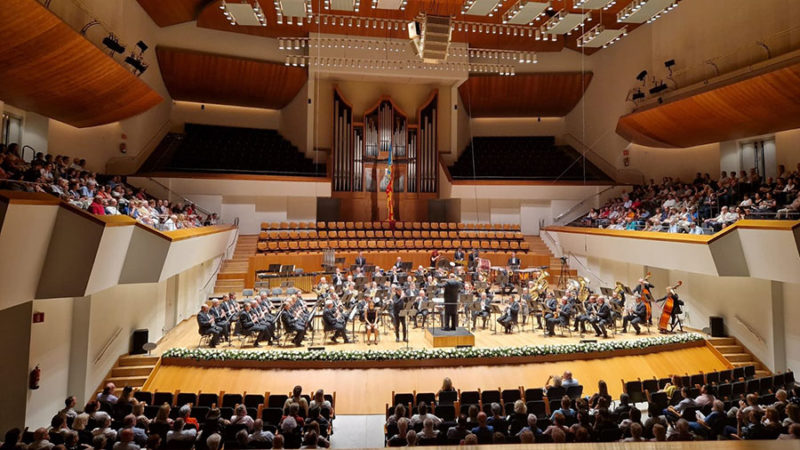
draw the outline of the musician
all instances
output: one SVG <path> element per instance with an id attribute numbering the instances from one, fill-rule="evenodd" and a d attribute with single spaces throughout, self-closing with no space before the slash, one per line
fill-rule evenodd
<path id="1" fill-rule="evenodd" d="M 396 284 L 400 283 L 400 281 L 398 275 L 398 271 L 399 269 L 395 266 L 391 268 L 389 273 L 387 282 L 391 284 Z"/>
<path id="2" fill-rule="evenodd" d="M 568 326 L 570 318 L 573 312 L 572 306 L 567 298 L 562 298 L 561 306 L 559 310 L 557 315 L 547 320 L 547 324 L 548 336 L 554 336 L 554 329 L 557 324 L 564 326 Z"/>
<path id="3" fill-rule="evenodd" d="M 373 344 L 377 346 L 379 335 L 377 327 L 379 314 L 379 310 L 376 306 L 372 298 L 367 297 L 367 306 L 364 312 L 365 320 L 365 340 L 367 345 Z M 374 336 L 374 340 L 370 341 L 370 336 Z"/>
<path id="4" fill-rule="evenodd" d="M 608 337 L 605 326 L 613 322 L 610 306 L 606 302 L 604 296 L 599 296 L 597 300 L 596 313 L 595 318 L 590 322 L 595 331 L 595 336 L 598 337 L 602 334 L 604 338 Z"/>
<path id="5" fill-rule="evenodd" d="M 355 260 L 355 265 L 360 269 L 364 267 L 367 263 L 366 259 L 360 251 L 359 252 Z"/>
<path id="6" fill-rule="evenodd" d="M 645 288 L 651 293 L 653 292 L 654 285 L 650 283 L 647 279 L 641 278 L 638 282 L 637 286 L 634 288 L 633 292 L 641 297 Z M 643 302 L 647 302 L 649 303 L 652 299 L 643 297 Z M 652 317 L 649 318 L 649 323 L 652 324 Z"/>
<path id="7" fill-rule="evenodd" d="M 581 334 L 586 333 L 586 328 L 585 323 L 592 320 L 596 311 L 596 295 L 591 295 L 584 303 L 584 313 L 580 314 L 576 314 L 574 325 L 574 331 L 577 331 L 580 325 L 580 330 Z"/>
<path id="8" fill-rule="evenodd" d="M 220 307 L 225 310 L 227 315 L 230 317 L 235 317 L 241 310 L 240 305 L 227 294 L 224 294 L 221 302 Z"/>
<path id="9" fill-rule="evenodd" d="M 298 304 L 297 299 L 293 297 L 284 304 L 284 309 L 281 314 L 282 319 L 287 332 L 295 331 L 296 333 L 293 339 L 294 345 L 298 347 L 301 346 L 306 330 L 306 326 L 305 317 L 292 312 L 293 305 Z"/>
<path id="10" fill-rule="evenodd" d="M 329 294 L 330 286 L 327 282 L 326 277 L 321 277 L 319 282 L 316 288 L 316 292 L 318 296 L 318 300 L 319 299 L 325 298 Z"/>
<path id="11" fill-rule="evenodd" d="M 327 300 L 325 303 L 325 309 L 323 313 L 323 320 L 328 329 L 335 331 L 331 339 L 332 343 L 337 344 L 339 337 L 343 337 L 344 343 L 349 343 L 346 333 L 346 319 L 339 310 L 335 308 L 333 300 Z"/>
<path id="12" fill-rule="evenodd" d="M 403 265 L 402 258 L 398 256 L 394 265 L 393 268 L 397 270 L 402 270 Z"/>
<path id="13" fill-rule="evenodd" d="M 392 316 L 394 329 L 396 338 L 396 342 L 400 342 L 400 327 L 402 327 L 403 342 L 408 342 L 407 333 L 407 320 L 405 315 L 400 313 L 404 310 L 407 298 L 402 289 L 398 286 L 394 286 L 394 295 L 392 296 L 390 305 Z"/>
<path id="14" fill-rule="evenodd" d="M 520 309 L 520 305 L 516 297 L 512 295 L 510 298 L 510 302 L 502 314 L 497 320 L 498 323 L 503 326 L 506 334 L 510 334 L 512 329 L 513 325 L 518 322 L 518 316 Z"/>
<path id="15" fill-rule="evenodd" d="M 677 293 L 670 288 L 668 288 L 668 294 L 662 298 L 657 300 L 657 302 L 662 303 L 666 301 L 671 296 L 673 300 L 673 305 L 672 310 L 670 314 L 670 329 L 673 331 L 678 321 L 678 317 L 682 312 L 682 307 L 685 303 L 680 299 Z"/>
<path id="16" fill-rule="evenodd" d="M 337 267 L 334 274 L 332 278 L 332 282 L 334 286 L 339 286 L 344 284 L 345 280 L 340 268 Z"/>
<path id="17" fill-rule="evenodd" d="M 463 249 L 464 248 L 459 247 L 455 252 L 454 255 L 454 263 L 458 265 L 463 266 L 466 255 Z"/>
<path id="18" fill-rule="evenodd" d="M 210 334 L 211 336 L 210 347 L 213 348 L 219 343 L 220 335 L 223 331 L 223 329 L 215 324 L 215 319 L 209 312 L 209 308 L 207 304 L 201 304 L 201 310 L 197 315 L 197 321 L 199 328 L 199 332 L 201 335 Z"/>
<path id="19" fill-rule="evenodd" d="M 487 296 L 485 292 L 481 293 L 478 301 L 480 305 L 480 309 L 472 312 L 473 331 L 474 329 L 475 331 L 478 317 L 482 318 L 483 323 L 482 328 L 486 330 L 486 323 L 491 311 L 490 305 L 491 301 Z"/>
<path id="20" fill-rule="evenodd" d="M 431 312 L 425 307 L 428 300 L 425 290 L 420 290 L 414 304 L 414 308 L 417 312 L 415 313 L 414 320 L 414 328 L 418 327 L 417 321 L 417 317 L 422 316 L 422 328 L 424 328 L 427 317 Z"/>
<path id="21" fill-rule="evenodd" d="M 547 294 L 547 298 L 545 302 L 545 313 L 544 317 L 546 321 L 553 318 L 559 306 L 559 302 L 555 297 L 554 293 L 550 292 Z M 565 295 L 561 300 L 566 300 L 567 298 Z"/>
<path id="22" fill-rule="evenodd" d="M 356 267 L 354 277 L 357 278 L 362 278 L 365 276 L 361 267 Z"/>
<path id="23" fill-rule="evenodd" d="M 252 332 L 256 333 L 256 339 L 255 337 L 254 347 L 258 347 L 260 342 L 265 336 L 267 325 L 260 322 L 252 308 L 251 304 L 246 302 L 243 310 L 240 314 L 240 321 L 244 330 L 247 332 Z"/>
<path id="24" fill-rule="evenodd" d="M 430 267 L 436 267 L 439 260 L 441 256 L 438 250 L 434 249 L 431 254 L 430 259 Z"/>
<path id="25" fill-rule="evenodd" d="M 217 299 L 212 299 L 211 306 L 209 312 L 214 318 L 215 325 L 222 329 L 221 336 L 223 340 L 230 341 L 230 318 L 225 311 L 220 305 L 220 301 Z"/>
<path id="26" fill-rule="evenodd" d="M 623 318 L 623 327 L 622 331 L 623 333 L 627 332 L 627 326 L 630 322 L 638 336 L 640 333 L 640 328 L 639 324 L 645 322 L 647 318 L 647 310 L 642 297 L 637 295 L 635 302 L 636 301 L 635 309 L 628 315 Z"/>
<path id="27" fill-rule="evenodd" d="M 625 301 L 625 292 L 619 292 L 619 294 L 616 290 L 613 294 L 611 299 L 609 303 L 612 308 L 620 311 L 624 311 Z M 621 317 L 621 313 L 614 311 L 612 311 L 612 318 Z"/>
<path id="28" fill-rule="evenodd" d="M 469 269 L 473 271 L 476 269 L 478 262 L 479 256 L 479 252 L 477 248 L 473 248 L 470 253 L 468 263 L 469 261 Z"/>
<path id="29" fill-rule="evenodd" d="M 463 288 L 463 284 L 460 279 L 458 279 L 454 273 L 451 273 L 444 285 L 444 319 L 442 329 L 446 331 L 455 331 L 458 325 L 458 298 L 459 294 Z"/>
<path id="30" fill-rule="evenodd" d="M 538 302 L 538 293 L 530 286 L 533 286 L 533 282 L 529 280 L 528 285 L 530 287 L 523 288 L 523 292 L 521 300 L 523 307 L 523 327 L 525 324 L 527 315 L 533 314 L 536 317 L 538 329 L 543 329 L 542 322 L 543 312 L 541 303 Z"/>
<path id="31" fill-rule="evenodd" d="M 516 252 L 512 252 L 510 257 L 507 262 L 508 269 L 511 270 L 509 271 L 519 269 L 521 263 L 520 259 L 516 256 Z"/>

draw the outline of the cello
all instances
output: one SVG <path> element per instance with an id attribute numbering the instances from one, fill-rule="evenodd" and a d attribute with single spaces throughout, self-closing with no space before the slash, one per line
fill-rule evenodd
<path id="1" fill-rule="evenodd" d="M 647 317 L 646 318 L 647 321 L 650 322 L 652 318 L 652 304 L 653 298 L 652 294 L 650 290 L 650 284 L 648 280 L 651 276 L 651 272 L 647 272 L 646 276 L 643 278 L 641 286 L 641 295 L 645 304 Z"/>
<path id="2" fill-rule="evenodd" d="M 676 296 L 675 289 L 682 285 L 682 281 L 679 280 L 674 286 L 667 288 L 668 293 L 665 298 L 665 302 L 663 306 L 661 315 L 659 321 L 658 327 L 659 331 L 663 333 L 667 332 L 671 317 L 674 306 L 675 294 Z"/>

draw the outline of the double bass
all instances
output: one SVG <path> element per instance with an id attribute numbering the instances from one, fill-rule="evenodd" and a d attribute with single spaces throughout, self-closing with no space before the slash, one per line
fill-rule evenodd
<path id="1" fill-rule="evenodd" d="M 646 320 L 650 323 L 652 316 L 652 308 L 653 296 L 649 286 L 649 281 L 648 281 L 651 276 L 651 272 L 647 272 L 646 276 L 643 278 L 643 282 L 641 291 L 641 295 L 645 304 L 646 312 Z"/>
<path id="2" fill-rule="evenodd" d="M 668 293 L 663 306 L 661 315 L 659 321 L 658 327 L 659 331 L 667 333 L 672 313 L 674 306 L 675 294 L 676 296 L 675 290 L 682 285 L 682 281 L 679 280 L 674 286 L 667 288 Z"/>

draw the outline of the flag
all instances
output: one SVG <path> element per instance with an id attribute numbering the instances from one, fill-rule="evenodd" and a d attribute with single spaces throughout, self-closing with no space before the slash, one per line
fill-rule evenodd
<path id="1" fill-rule="evenodd" d="M 386 187 L 387 205 L 387 219 L 390 223 L 394 223 L 393 196 L 393 183 L 394 179 L 392 157 L 392 147 L 389 148 L 387 167 L 388 173 L 388 183 Z"/>

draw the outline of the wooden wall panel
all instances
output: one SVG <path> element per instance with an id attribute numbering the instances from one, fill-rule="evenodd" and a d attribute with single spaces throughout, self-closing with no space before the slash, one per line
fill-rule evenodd
<path id="1" fill-rule="evenodd" d="M 118 121 L 143 112 L 163 101 L 159 94 L 64 23 L 35 0 L 5 0 L 0 12 L 0 100 L 18 107 L 79 127 L 94 126 Z"/>
<path id="2" fill-rule="evenodd" d="M 163 80 L 173 99 L 231 105 L 277 109 L 285 107 L 297 94 L 306 82 L 307 73 L 304 68 L 289 66 L 283 64 L 177 49 L 158 47 L 157 54 Z"/>
<path id="3" fill-rule="evenodd" d="M 677 99 L 623 116 L 618 120 L 617 133 L 626 139 L 637 144 L 659 147 L 687 147 L 748 137 L 800 127 L 800 61 L 790 65 L 693 95 Z"/>
<path id="4" fill-rule="evenodd" d="M 463 103 L 472 117 L 563 117 L 571 111 L 582 97 L 592 78 L 592 73 L 549 73 L 519 74 L 512 76 L 489 75 L 485 76 L 477 75 L 472 76 L 458 88 Z"/>
<path id="5" fill-rule="evenodd" d="M 158 26 L 163 27 L 191 21 L 195 20 L 202 8 L 214 0 L 136 0 Z"/>

